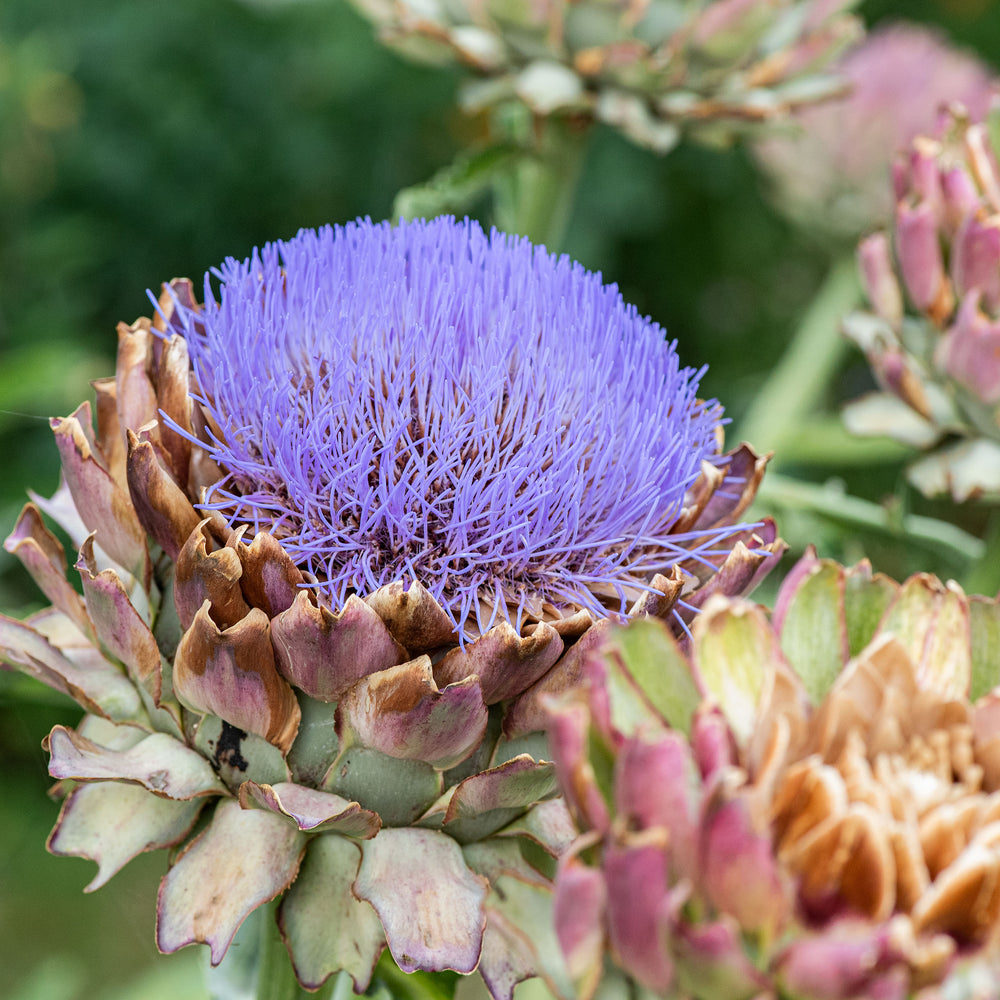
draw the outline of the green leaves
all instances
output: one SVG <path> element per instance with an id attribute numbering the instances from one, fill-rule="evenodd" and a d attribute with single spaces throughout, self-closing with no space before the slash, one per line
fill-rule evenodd
<path id="1" fill-rule="evenodd" d="M 462 215 L 470 211 L 475 205 L 492 187 L 497 179 L 513 170 L 516 164 L 528 156 L 526 151 L 513 144 L 500 143 L 475 152 L 467 151 L 459 153 L 455 160 L 437 172 L 425 183 L 402 189 L 396 196 L 393 208 L 393 217 L 406 219 L 429 218 L 444 214 Z"/>

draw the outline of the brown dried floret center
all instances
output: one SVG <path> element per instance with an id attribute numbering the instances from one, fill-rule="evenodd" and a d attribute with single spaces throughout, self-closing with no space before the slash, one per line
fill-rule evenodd
<path id="1" fill-rule="evenodd" d="M 983 776 L 989 772 L 978 759 L 971 704 L 917 685 L 917 669 L 898 642 L 880 644 L 864 662 L 852 664 L 815 714 L 812 740 L 777 783 L 771 805 L 772 828 L 779 857 L 798 878 L 805 915 L 820 921 L 847 909 L 881 922 L 896 914 L 908 914 L 916 934 L 943 932 L 960 942 L 980 942 L 1000 932 L 1000 795 Z"/>

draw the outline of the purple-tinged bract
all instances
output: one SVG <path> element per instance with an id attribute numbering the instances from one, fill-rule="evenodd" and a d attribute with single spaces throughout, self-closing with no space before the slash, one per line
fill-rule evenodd
<path id="1" fill-rule="evenodd" d="M 445 218 L 390 226 L 367 221 L 300 233 L 290 241 L 271 243 L 242 262 L 230 258 L 215 274 L 222 284 L 217 294 L 207 277 L 204 311 L 179 307 L 202 403 L 214 424 L 210 453 L 227 475 L 209 491 L 204 505 L 275 536 L 300 567 L 311 572 L 337 608 L 355 591 L 365 597 L 391 581 L 421 581 L 465 635 L 484 630 L 499 616 L 519 623 L 526 613 L 538 617 L 542 606 L 586 608 L 600 616 L 623 612 L 658 573 L 747 526 L 714 527 L 693 544 L 689 534 L 672 532 L 688 490 L 717 452 L 721 407 L 697 398 L 700 371 L 682 367 L 663 330 L 624 302 L 617 289 L 570 260 L 472 222 Z"/>

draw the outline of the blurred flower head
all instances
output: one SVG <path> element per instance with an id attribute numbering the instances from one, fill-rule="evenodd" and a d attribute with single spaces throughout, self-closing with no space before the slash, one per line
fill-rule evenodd
<path id="1" fill-rule="evenodd" d="M 445 219 L 393 228 L 366 222 L 297 237 L 220 267 L 200 306 L 186 280 L 165 288 L 154 318 L 120 325 L 116 376 L 96 381 L 96 426 L 89 402 L 53 424 L 64 477 L 55 497 L 27 504 L 5 546 L 19 557 L 53 605 L 24 622 L 0 615 L 0 656 L 78 702 L 87 714 L 76 730 L 56 725 L 45 744 L 64 804 L 48 847 L 97 861 L 96 889 L 141 851 L 176 847 L 157 899 L 157 944 L 164 953 L 204 941 L 218 965 L 245 917 L 279 896 L 278 920 L 299 982 L 312 990 L 343 969 L 363 992 L 385 947 L 403 969 L 478 971 L 495 997 L 509 1000 L 515 983 L 541 973 L 562 998 L 571 994 L 552 934 L 550 868 L 573 832 L 544 747 L 544 693 L 572 680 L 614 617 L 657 617 L 681 632 L 712 592 L 743 593 L 780 557 L 773 523 L 738 526 L 766 464 L 746 446 L 720 456 L 719 407 L 696 399 L 697 373 L 679 367 L 674 347 L 594 275 L 521 242 Z M 69 580 L 63 546 L 44 523 L 44 510 L 76 544 L 82 597 Z"/>
<path id="2" fill-rule="evenodd" d="M 605 0 L 523 2 L 516 0 L 447 3 L 434 0 L 356 0 L 358 8 L 375 23 L 384 42 L 415 58 L 433 62 L 453 61 L 467 66 L 478 76 L 463 91 L 462 103 L 470 110 L 517 100 L 538 115 L 569 115 L 608 123 L 642 145 L 664 153 L 675 144 L 683 128 L 699 134 L 724 135 L 787 114 L 789 110 L 837 92 L 840 82 L 824 72 L 830 61 L 861 32 L 859 23 L 847 13 L 853 0 L 700 0 L 694 3 L 671 0 L 612 3 Z"/>
<path id="3" fill-rule="evenodd" d="M 900 585 L 872 573 L 866 563 L 849 570 L 808 553 L 782 585 L 773 615 L 743 600 L 714 599 L 695 623 L 691 646 L 683 650 L 652 622 L 613 636 L 588 662 L 589 686 L 550 701 L 550 732 L 557 773 L 582 834 L 560 861 L 555 904 L 557 931 L 580 996 L 591 997 L 603 978 L 631 978 L 657 994 L 706 1000 L 773 995 L 812 1000 L 949 995 L 1000 969 L 1000 848 L 1000 741 L 996 729 L 1000 605 L 923 574 Z"/>
<path id="4" fill-rule="evenodd" d="M 946 104 L 959 101 L 975 120 L 984 117 L 997 87 L 997 77 L 975 56 L 956 49 L 934 31 L 921 26 L 899 23 L 880 27 L 840 59 L 836 66 L 849 88 L 846 96 L 796 111 L 793 134 L 767 136 L 755 145 L 755 153 L 775 184 L 775 203 L 787 212 L 842 239 L 857 239 L 861 233 L 888 218 L 893 206 L 889 177 L 893 156 L 920 135 L 935 135 Z"/>
<path id="5" fill-rule="evenodd" d="M 862 434 L 886 434 L 930 452 L 910 468 L 910 479 L 927 495 L 950 492 L 956 500 L 1000 494 L 1000 367 L 997 349 L 1000 293 L 1000 178 L 991 124 L 970 120 L 964 108 L 951 106 L 945 127 L 937 139 L 919 136 L 895 164 L 893 179 L 896 207 L 892 232 L 877 232 L 860 242 L 858 257 L 871 310 L 845 319 L 845 332 L 865 351 L 881 391 L 852 403 L 844 413 L 849 429 Z"/>

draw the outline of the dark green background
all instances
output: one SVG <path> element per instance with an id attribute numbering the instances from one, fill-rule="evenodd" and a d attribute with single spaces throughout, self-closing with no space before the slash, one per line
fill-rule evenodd
<path id="1" fill-rule="evenodd" d="M 0 535 L 12 526 L 28 485 L 46 495 L 56 486 L 57 464 L 46 417 L 71 411 L 86 394 L 86 380 L 113 371 L 114 324 L 149 312 L 146 290 L 176 275 L 198 276 L 228 255 L 243 257 L 256 244 L 311 226 L 363 216 L 387 217 L 397 189 L 423 180 L 481 134 L 482 124 L 452 108 L 458 74 L 404 63 L 375 44 L 370 28 L 339 0 L 252 5 L 216 0 L 2 0 L 0 18 Z M 711 365 L 704 387 L 738 418 L 778 356 L 824 273 L 829 253 L 772 211 L 746 153 L 683 147 L 661 159 L 600 128 L 594 138 L 565 249 L 621 286 L 624 296 L 669 329 L 687 363 Z M 122 1000 L 191 996 L 201 956 L 193 952 L 154 963 L 153 908 L 162 856 L 140 859 L 94 897 L 80 894 L 94 868 L 89 862 L 47 857 L 43 842 L 57 809 L 43 794 L 48 781 L 39 741 L 53 722 L 75 722 L 78 711 L 0 674 L 0 996 L 28 1000 Z M 987 0 L 879 1 L 862 7 L 868 20 L 905 17 L 944 24 L 952 36 L 1000 66 L 1000 15 Z M 0 610 L 21 615 L 37 605 L 37 596 L 20 567 L 0 551 Z M 900 487 L 898 466 L 840 471 L 854 490 L 876 499 Z M 891 547 L 863 541 L 878 566 L 898 575 L 918 568 Z M 833 403 L 867 386 L 866 366 L 855 361 L 830 390 Z M 818 538 L 849 552 L 853 543 L 832 531 Z M 983 515 L 972 507 L 959 516 L 974 531 Z M 907 494 L 915 509 L 935 509 Z"/>

